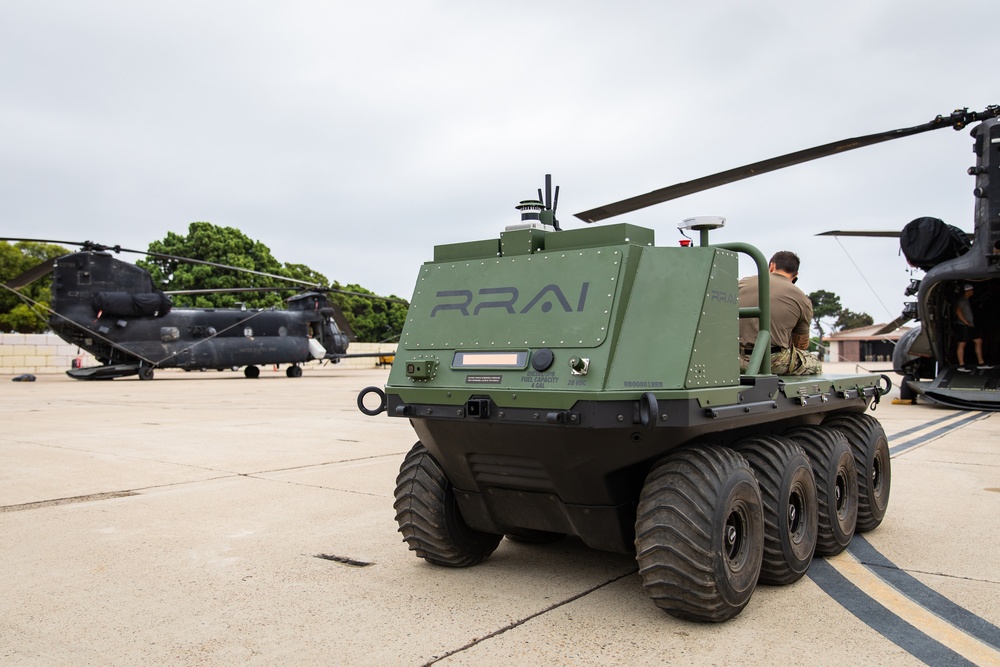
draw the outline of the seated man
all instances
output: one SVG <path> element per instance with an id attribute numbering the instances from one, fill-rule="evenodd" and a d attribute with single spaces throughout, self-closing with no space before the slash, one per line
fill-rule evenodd
<path id="1" fill-rule="evenodd" d="M 778 251 L 769 261 L 770 297 L 771 372 L 777 375 L 809 375 L 822 373 L 822 362 L 816 357 L 808 353 L 810 327 L 813 314 L 812 304 L 808 296 L 794 284 L 797 278 L 800 261 L 797 255 L 788 251 Z M 741 371 L 745 371 L 759 331 L 759 321 L 755 318 L 744 318 L 740 320 L 739 337 L 741 361 Z M 758 276 L 754 275 L 740 280 L 738 298 L 740 308 L 758 306 Z"/>

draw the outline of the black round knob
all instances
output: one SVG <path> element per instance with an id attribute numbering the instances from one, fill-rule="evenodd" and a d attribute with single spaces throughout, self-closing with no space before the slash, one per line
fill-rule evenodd
<path id="1" fill-rule="evenodd" d="M 531 362 L 532 367 L 537 371 L 541 372 L 546 370 L 553 364 L 554 356 L 551 350 L 547 348 L 543 348 L 534 352 Z"/>

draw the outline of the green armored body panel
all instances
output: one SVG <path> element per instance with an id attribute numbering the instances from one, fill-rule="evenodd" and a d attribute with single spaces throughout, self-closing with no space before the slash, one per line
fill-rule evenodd
<path id="1" fill-rule="evenodd" d="M 760 317 L 762 342 L 768 340 L 767 307 L 741 310 L 737 299 L 738 253 L 747 253 L 766 277 L 767 266 L 758 250 L 744 244 L 708 244 L 709 224 L 695 225 L 703 237 L 700 246 L 657 247 L 652 230 L 625 224 L 560 231 L 548 203 L 528 201 L 519 206 L 526 219 L 493 239 L 437 246 L 432 259 L 420 268 L 407 319 L 386 387 L 365 389 L 357 402 L 364 412 L 409 419 L 419 439 L 401 466 L 394 503 L 403 539 L 418 556 L 441 566 L 470 566 L 488 557 L 503 538 L 538 542 L 573 534 L 595 549 L 636 554 L 644 586 L 657 605 L 678 617 L 709 621 L 730 619 L 746 606 L 758 580 L 786 585 L 802 577 L 815 554 L 830 555 L 845 549 L 856 529 L 869 531 L 882 521 L 889 495 L 889 453 L 884 431 L 866 411 L 886 390 L 879 375 L 780 377 L 764 372 L 740 373 L 738 326 L 740 317 Z M 752 371 L 771 367 L 766 343 L 751 361 Z M 761 280 L 760 304 L 767 304 L 767 280 Z M 371 409 L 364 399 L 377 393 L 381 404 Z"/>

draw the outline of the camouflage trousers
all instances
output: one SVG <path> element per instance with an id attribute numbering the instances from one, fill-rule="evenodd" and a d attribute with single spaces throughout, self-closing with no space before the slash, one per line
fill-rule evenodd
<path id="1" fill-rule="evenodd" d="M 778 352 L 771 354 L 771 372 L 776 375 L 814 375 L 822 373 L 822 362 L 815 356 L 797 348 L 785 348 Z M 741 372 L 746 372 L 750 355 L 741 356 L 740 364 Z"/>

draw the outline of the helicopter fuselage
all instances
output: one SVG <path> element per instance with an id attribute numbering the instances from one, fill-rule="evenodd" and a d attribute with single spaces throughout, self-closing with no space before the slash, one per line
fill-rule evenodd
<path id="1" fill-rule="evenodd" d="M 932 401 L 950 406 L 974 409 L 1000 410 L 1000 266 L 1000 254 L 993 249 L 1000 239 L 1000 119 L 989 118 L 972 129 L 976 166 L 968 170 L 976 179 L 974 194 L 976 198 L 974 234 L 971 247 L 958 256 L 927 267 L 916 294 L 916 312 L 921 325 L 900 339 L 893 360 L 895 371 L 903 375 L 906 388 Z M 965 347 L 963 360 L 958 358 L 957 351 L 961 338 L 956 311 L 957 305 L 967 285 L 973 286 L 971 303 L 977 329 L 982 333 L 982 364 L 972 344 Z"/>
<path id="2" fill-rule="evenodd" d="M 165 295 L 155 289 L 149 274 L 140 267 L 118 260 L 104 252 L 83 251 L 58 259 L 54 268 L 52 315 L 48 321 L 53 331 L 67 342 L 91 352 L 103 365 L 123 369 L 98 374 L 79 372 L 73 376 L 82 379 L 136 374 L 150 377 L 152 368 L 221 369 L 276 364 L 297 365 L 313 359 L 336 359 L 347 351 L 348 339 L 332 319 L 332 309 L 324 294 L 310 292 L 290 299 L 288 309 L 226 309 L 174 308 Z"/>

